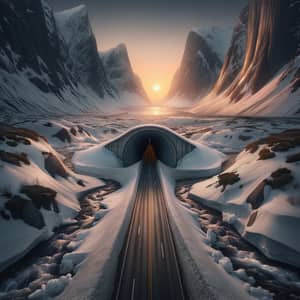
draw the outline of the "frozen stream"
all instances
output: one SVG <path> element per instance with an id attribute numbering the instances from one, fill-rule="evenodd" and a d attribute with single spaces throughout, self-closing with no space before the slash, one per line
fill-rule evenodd
<path id="1" fill-rule="evenodd" d="M 106 184 L 102 187 L 95 189 L 80 199 L 81 210 L 72 224 L 59 227 L 50 240 L 43 242 L 35 248 L 27 255 L 22 259 L 4 272 L 0 273 L 0 300 L 10 300 L 27 299 L 30 294 L 40 289 L 49 282 L 53 283 L 53 293 L 58 292 L 65 287 L 62 284 L 64 281 L 58 285 L 55 280 L 62 276 L 66 275 L 65 281 L 68 281 L 68 276 L 76 274 L 76 268 L 72 270 L 67 270 L 66 267 L 62 268 L 61 263 L 63 256 L 67 253 L 74 251 L 81 243 L 81 234 L 84 234 L 84 230 L 91 227 L 100 220 L 97 213 L 102 210 L 105 214 L 106 207 L 101 201 L 107 196 L 121 187 L 118 183 L 111 181 L 105 181 Z"/>
<path id="2" fill-rule="evenodd" d="M 211 247 L 216 250 L 214 254 L 217 256 L 220 251 L 225 257 L 229 258 L 232 264 L 235 276 L 255 287 L 261 287 L 273 294 L 273 299 L 277 300 L 300 299 L 300 270 L 295 268 L 272 261 L 268 259 L 255 248 L 243 239 L 232 226 L 222 220 L 222 213 L 195 202 L 188 198 L 188 194 L 191 186 L 200 180 L 189 180 L 187 181 L 178 181 L 176 187 L 176 195 L 179 200 L 189 204 L 194 212 L 197 212 L 199 216 L 199 224 L 201 228 L 210 238 Z"/>
<path id="3" fill-rule="evenodd" d="M 134 126 L 146 123 L 152 123 L 166 126 L 189 139 L 199 142 L 225 153 L 239 153 L 248 143 L 275 132 L 279 132 L 300 126 L 299 120 L 272 119 L 200 118 L 187 114 L 180 115 L 172 111 L 165 111 L 157 107 L 153 107 L 148 111 L 134 115 L 130 115 L 126 113 L 110 117 L 106 117 L 95 115 L 71 116 L 56 121 L 67 126 L 79 125 L 86 129 L 95 139 L 86 141 L 82 141 L 74 139 L 72 143 L 59 143 L 50 136 L 50 142 L 54 142 L 53 146 L 66 158 L 65 163 L 72 169 L 71 156 L 76 151 L 86 149 L 113 138 Z M 19 299 L 25 299 L 31 294 L 52 281 L 65 276 L 64 281 L 68 280 L 67 276 L 73 276 L 77 270 L 77 266 L 69 272 L 69 270 L 61 270 L 61 260 L 64 255 L 73 251 L 83 242 L 82 236 L 86 228 L 89 228 L 100 220 L 101 211 L 105 214 L 106 207 L 101 202 L 106 195 L 115 191 L 120 187 L 117 183 L 107 181 L 106 186 L 92 192 L 81 199 L 81 211 L 76 220 L 70 224 L 58 228 L 51 240 L 42 243 L 17 263 L 4 272 L 0 273 L 0 300 Z M 176 192 L 177 196 L 181 201 L 188 202 L 193 210 L 199 214 L 199 224 L 203 231 L 211 236 L 210 243 L 216 255 L 220 254 L 230 259 L 233 269 L 233 274 L 252 286 L 261 287 L 274 295 L 274 299 L 300 299 L 300 270 L 268 260 L 260 252 L 243 240 L 237 232 L 229 225 L 222 221 L 221 213 L 207 208 L 190 200 L 187 196 L 190 188 L 194 181 L 178 182 Z M 29 125 L 36 126 L 35 119 L 30 118 L 24 122 L 20 117 L 20 124 L 25 127 Z M 42 124 L 46 121 L 42 120 Z"/>

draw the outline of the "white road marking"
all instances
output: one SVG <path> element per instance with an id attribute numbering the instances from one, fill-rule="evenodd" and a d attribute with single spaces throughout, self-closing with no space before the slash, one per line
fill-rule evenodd
<path id="1" fill-rule="evenodd" d="M 135 278 L 133 278 L 132 287 L 131 296 L 131 300 L 135 299 L 134 298 L 135 286 Z"/>
<path id="2" fill-rule="evenodd" d="M 141 229 L 141 225 L 139 225 L 138 230 L 138 237 L 140 235 Z"/>
<path id="3" fill-rule="evenodd" d="M 164 260 L 164 249 L 162 241 L 161 243 L 161 249 L 162 257 Z"/>

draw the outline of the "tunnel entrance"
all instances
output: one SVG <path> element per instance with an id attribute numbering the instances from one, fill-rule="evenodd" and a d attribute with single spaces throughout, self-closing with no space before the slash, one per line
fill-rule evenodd
<path id="1" fill-rule="evenodd" d="M 172 167 L 176 167 L 177 163 L 177 153 L 176 148 L 172 139 L 162 132 L 158 131 L 142 130 L 144 131 L 138 132 L 129 139 L 124 146 L 123 158 L 124 166 L 129 166 L 141 160 L 147 159 L 151 161 L 155 160 L 159 160 L 168 165 Z"/>
<path id="2" fill-rule="evenodd" d="M 143 155 L 143 162 L 147 164 L 155 164 L 157 161 L 157 155 L 153 146 L 151 142 L 151 140 L 149 140 L 149 143 Z"/>
<path id="3" fill-rule="evenodd" d="M 177 163 L 187 154 L 194 150 L 195 146 L 169 129 L 161 126 L 151 125 L 146 125 L 144 126 L 135 128 L 123 134 L 123 135 L 106 145 L 106 148 L 113 152 L 122 162 L 124 167 L 128 167 L 144 159 L 151 161 L 158 160 L 170 167 L 175 168 L 177 167 Z"/>

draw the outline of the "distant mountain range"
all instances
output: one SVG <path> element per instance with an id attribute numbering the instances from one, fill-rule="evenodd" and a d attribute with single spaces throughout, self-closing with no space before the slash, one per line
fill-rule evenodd
<path id="1" fill-rule="evenodd" d="M 300 8 L 300 2 L 296 0 L 250 0 L 248 6 L 242 12 L 233 33 L 230 46 L 217 79 L 209 93 L 197 96 L 194 107 L 192 111 L 204 115 L 235 115 L 258 116 L 299 116 L 300 112 Z M 203 88 L 203 84 L 199 77 L 198 88 Z M 191 72 L 194 68 L 190 68 L 185 73 Z M 193 61 L 193 56 L 189 57 Z"/>
<path id="2" fill-rule="evenodd" d="M 122 99 L 125 92 L 126 105 L 130 102 L 127 98 L 134 99 L 130 104 L 146 104 L 146 96 L 136 75 L 132 78 L 141 89 L 129 89 L 125 86 L 119 89 L 108 75 L 111 71 L 104 66 L 102 59 L 99 55 L 95 38 L 89 20 L 86 8 L 81 6 L 62 12 L 54 14 L 52 10 L 44 0 L 30 0 L 26 1 L 12 0 L 0 0 L 0 110 L 4 113 L 28 112 L 33 113 L 70 113 L 86 111 L 91 111 L 107 112 L 124 105 Z M 130 68 L 129 73 L 133 70 Z"/>

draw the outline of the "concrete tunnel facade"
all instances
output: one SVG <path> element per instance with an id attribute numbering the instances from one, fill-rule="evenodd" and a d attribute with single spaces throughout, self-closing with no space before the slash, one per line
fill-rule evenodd
<path id="1" fill-rule="evenodd" d="M 127 167 L 141 160 L 148 145 L 151 143 L 156 153 L 158 159 L 170 167 L 175 168 L 180 160 L 187 154 L 194 150 L 195 146 L 187 140 L 168 129 L 164 127 L 152 125 L 144 126 L 134 128 L 130 130 L 106 145 L 105 147 L 116 155 L 122 162 L 124 167 Z"/>

